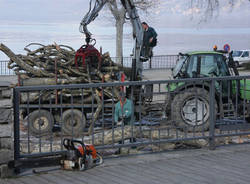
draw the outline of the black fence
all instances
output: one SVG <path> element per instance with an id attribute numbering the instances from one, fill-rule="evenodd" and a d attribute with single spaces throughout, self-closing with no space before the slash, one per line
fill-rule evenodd
<path id="1" fill-rule="evenodd" d="M 154 56 L 149 60 L 148 61 L 143 63 L 143 69 L 166 69 L 173 68 L 176 64 L 178 57 L 177 55 L 161 55 L 159 56 Z M 8 68 L 8 60 L 3 60 L 1 61 L 0 62 L 0 75 L 15 75 L 14 71 Z M 125 57 L 121 58 L 115 57 L 110 58 L 115 62 L 123 63 L 122 64 L 123 66 L 128 67 L 132 67 L 132 57 Z"/>
<path id="2" fill-rule="evenodd" d="M 168 69 L 172 68 L 176 65 L 178 57 L 178 55 L 157 55 L 159 56 L 154 56 L 150 59 L 147 61 L 143 63 L 143 68 L 144 70 L 151 69 Z M 132 67 L 132 57 L 122 57 L 124 58 L 117 57 L 113 57 L 111 58 L 114 62 L 118 62 L 122 64 L 123 66 L 128 67 Z"/>
<path id="3" fill-rule="evenodd" d="M 2 60 L 1 62 L 0 60 L 0 75 L 15 75 L 14 71 L 8 68 L 8 62 L 10 61 L 6 60 Z"/>
<path id="4" fill-rule="evenodd" d="M 14 156 L 16 161 L 33 157 L 40 157 L 61 154 L 65 152 L 63 145 L 64 138 L 70 138 L 80 140 L 87 144 L 93 144 L 99 150 L 117 149 L 123 147 L 132 147 L 135 149 L 145 147 L 153 144 L 160 147 L 165 144 L 176 143 L 181 143 L 194 140 L 203 140 L 212 149 L 221 144 L 227 144 L 225 137 L 242 136 L 250 134 L 249 118 L 250 100 L 249 88 L 247 85 L 250 76 L 230 77 L 208 78 L 155 81 L 125 82 L 60 85 L 50 86 L 16 87 L 14 90 L 14 142 L 15 152 Z"/>

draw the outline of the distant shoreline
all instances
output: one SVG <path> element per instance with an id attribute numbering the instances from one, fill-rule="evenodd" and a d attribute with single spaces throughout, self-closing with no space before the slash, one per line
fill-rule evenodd
<path id="1" fill-rule="evenodd" d="M 154 49 L 154 55 L 174 55 L 180 52 L 184 52 L 196 50 L 212 50 L 213 45 L 217 45 L 221 50 L 224 44 L 229 44 L 232 50 L 246 49 L 250 49 L 250 28 L 209 28 L 204 29 L 190 28 L 156 28 L 158 35 L 158 44 Z M 78 25 L 72 23 L 70 24 L 41 24 L 20 24 L 6 25 L 4 24 L 0 25 L 0 42 L 5 44 L 7 46 L 16 54 L 25 54 L 24 47 L 32 42 L 37 42 L 46 45 L 55 43 L 68 45 L 72 47 L 76 50 L 82 45 L 84 44 L 84 40 L 83 35 L 78 32 Z M 96 47 L 98 50 L 101 46 L 104 52 L 109 52 L 111 56 L 115 57 L 115 48 L 116 44 L 115 37 L 115 27 L 106 27 L 88 26 L 94 35 L 93 36 L 97 41 Z M 133 41 L 131 33 L 131 28 L 126 27 L 124 31 L 123 54 L 125 56 L 130 56 L 133 49 Z M 4 60 L 9 59 L 0 51 L 0 60 Z"/>

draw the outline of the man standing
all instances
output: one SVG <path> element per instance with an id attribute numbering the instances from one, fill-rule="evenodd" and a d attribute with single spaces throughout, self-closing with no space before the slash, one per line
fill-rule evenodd
<path id="1" fill-rule="evenodd" d="M 154 29 L 154 28 L 147 26 L 149 25 L 145 22 L 142 22 L 142 26 L 144 30 L 143 43 L 141 54 L 141 59 L 145 61 L 146 61 L 153 55 L 152 52 L 153 46 L 154 48 L 157 44 L 157 34 Z"/>

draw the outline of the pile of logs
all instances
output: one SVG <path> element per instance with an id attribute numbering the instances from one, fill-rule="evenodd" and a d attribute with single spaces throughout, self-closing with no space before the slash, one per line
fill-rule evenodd
<path id="1" fill-rule="evenodd" d="M 112 61 L 108 53 L 104 53 L 101 57 L 101 63 L 100 67 L 96 67 L 95 60 L 88 61 L 91 58 L 86 57 L 86 63 L 83 67 L 81 57 L 78 65 L 75 64 L 75 57 L 76 51 L 72 47 L 65 45 L 57 45 L 56 43 L 51 45 L 43 45 L 39 43 L 31 43 L 23 49 L 28 53 L 26 55 L 14 54 L 8 47 L 3 44 L 0 44 L 0 50 L 8 56 L 10 60 L 8 64 L 8 68 L 13 70 L 15 74 L 20 76 L 20 85 L 23 86 L 46 85 L 64 84 L 91 83 L 111 82 L 119 80 L 119 75 L 120 71 L 124 72 L 126 77 L 130 77 L 131 68 L 126 68 L 121 65 L 116 63 Z M 104 95 L 109 98 L 114 97 L 117 99 L 119 94 L 119 89 L 114 89 L 114 96 L 109 88 L 104 90 Z M 63 92 L 63 96 L 70 96 L 75 94 L 77 96 L 80 92 L 79 90 L 67 92 L 66 88 Z M 91 90 L 85 90 L 84 93 L 88 92 L 85 97 L 85 98 L 89 97 L 89 101 L 91 101 L 93 94 L 91 94 Z M 36 101 L 40 95 L 33 94 L 34 98 L 30 97 L 30 101 Z M 25 102 L 27 99 L 23 93 L 21 102 Z M 53 95 L 48 90 L 48 94 L 42 96 L 44 97 Z M 98 97 L 99 95 L 97 89 L 95 93 Z M 36 49 L 32 50 L 31 47 Z M 94 100 L 98 101 L 97 99 Z"/>
<path id="2" fill-rule="evenodd" d="M 108 53 L 103 54 L 101 60 L 101 66 L 99 69 L 92 64 L 88 66 L 88 61 L 86 66 L 75 66 L 75 51 L 72 47 L 64 45 L 59 45 L 55 44 L 46 46 L 38 43 L 32 43 L 23 48 L 28 53 L 25 55 L 17 55 L 13 53 L 10 49 L 3 44 L 0 44 L 0 50 L 6 54 L 10 59 L 8 66 L 9 69 L 13 69 L 16 74 L 21 76 L 21 79 L 26 79 L 22 85 L 32 85 L 55 84 L 63 84 L 99 82 L 111 82 L 118 79 L 116 73 L 122 70 L 128 76 L 130 72 L 130 68 L 124 68 L 120 65 L 113 62 L 110 57 Z M 30 47 L 39 47 L 31 51 Z"/>

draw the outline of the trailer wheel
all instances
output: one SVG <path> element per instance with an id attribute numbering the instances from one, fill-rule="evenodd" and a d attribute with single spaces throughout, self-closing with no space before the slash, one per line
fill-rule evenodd
<path id="1" fill-rule="evenodd" d="M 209 120 L 210 112 L 209 93 L 207 90 L 199 88 L 191 88 L 193 89 L 188 89 L 185 91 L 181 92 L 175 96 L 172 102 L 171 108 L 171 112 L 172 118 L 176 123 L 177 127 L 182 127 L 188 131 L 205 131 L 209 129 Z M 215 112 L 217 112 L 217 103 L 215 103 Z"/>
<path id="2" fill-rule="evenodd" d="M 46 135 L 52 132 L 53 124 L 54 124 L 54 120 L 53 116 L 49 111 L 40 109 L 41 110 L 36 110 L 29 114 L 28 117 L 28 123 L 29 129 L 32 135 L 37 136 Z"/>
<path id="3" fill-rule="evenodd" d="M 80 110 L 74 109 L 69 109 L 65 111 L 64 111 L 62 115 L 63 124 L 62 125 L 62 130 L 64 134 L 69 135 L 73 135 L 77 136 L 83 133 L 83 131 L 86 125 L 86 119 L 84 115 Z"/>

